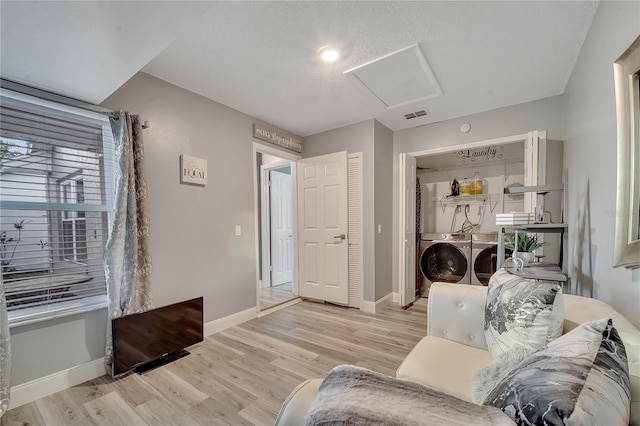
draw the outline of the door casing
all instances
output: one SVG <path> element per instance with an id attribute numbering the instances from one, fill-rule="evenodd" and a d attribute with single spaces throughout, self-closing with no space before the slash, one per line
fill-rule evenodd
<path id="1" fill-rule="evenodd" d="M 258 181 L 257 154 L 260 153 L 272 155 L 289 161 L 291 165 L 292 183 L 292 203 L 293 247 L 297 247 L 297 181 L 292 177 L 296 175 L 296 162 L 302 158 L 300 155 L 284 151 L 280 149 L 260 143 L 253 142 L 253 156 L 252 164 L 254 188 L 254 199 L 256 203 L 254 207 L 255 240 L 256 278 L 255 276 L 256 287 L 256 309 L 259 316 L 261 311 L 260 300 L 260 292 L 261 284 L 260 275 L 262 271 L 264 276 L 264 270 L 261 271 L 260 262 L 261 251 L 264 250 L 264 242 L 269 240 L 264 235 L 265 226 L 262 226 L 262 234 L 257 231 L 260 227 L 261 219 L 259 212 L 258 205 L 261 201 L 259 195 Z M 296 249 L 293 253 L 293 297 L 297 297 L 298 293 L 297 271 L 298 261 L 298 254 Z M 278 308 L 286 306 L 286 305 L 279 305 Z M 268 264 L 265 260 L 262 265 Z M 263 204 L 260 208 L 264 209 Z M 259 243 L 262 239 L 263 244 Z"/>
<path id="2" fill-rule="evenodd" d="M 439 154 L 483 147 L 483 146 L 505 144 L 517 142 L 521 142 L 525 143 L 531 136 L 531 132 L 527 133 L 498 138 L 458 145 L 454 147 L 450 146 L 440 148 L 404 153 L 409 156 L 416 157 Z M 404 284 L 404 277 L 407 272 L 405 258 L 401 252 L 404 246 L 404 227 L 408 225 L 399 219 L 404 210 L 401 202 L 403 198 L 402 194 L 398 193 L 398 218 L 396 232 L 398 252 L 394 257 L 396 261 L 397 272 L 396 277 L 398 284 L 398 301 L 401 295 L 405 291 Z M 398 161 L 398 181 L 406 173 L 404 165 Z"/>

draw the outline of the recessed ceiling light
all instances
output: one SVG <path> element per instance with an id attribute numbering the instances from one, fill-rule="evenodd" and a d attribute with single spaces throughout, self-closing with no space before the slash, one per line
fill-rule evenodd
<path id="1" fill-rule="evenodd" d="M 332 62 L 336 60 L 340 57 L 340 53 L 337 48 L 333 47 L 325 47 L 319 50 L 319 52 L 322 59 L 327 62 Z"/>

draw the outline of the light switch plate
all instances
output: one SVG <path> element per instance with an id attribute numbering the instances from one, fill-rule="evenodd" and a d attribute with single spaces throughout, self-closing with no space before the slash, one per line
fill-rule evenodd
<path id="1" fill-rule="evenodd" d="M 236 236 L 240 236 L 241 234 L 241 225 L 236 225 L 235 228 L 235 234 Z"/>

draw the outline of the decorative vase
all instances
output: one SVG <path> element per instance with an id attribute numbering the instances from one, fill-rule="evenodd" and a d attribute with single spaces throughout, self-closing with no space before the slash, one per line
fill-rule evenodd
<path id="1" fill-rule="evenodd" d="M 515 257 L 516 257 L 522 260 L 524 266 L 529 266 L 534 260 L 534 253 L 532 252 L 516 252 L 518 253 L 514 253 Z"/>

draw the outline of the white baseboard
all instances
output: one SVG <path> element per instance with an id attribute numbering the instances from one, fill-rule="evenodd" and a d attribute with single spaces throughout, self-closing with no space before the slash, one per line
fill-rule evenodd
<path id="1" fill-rule="evenodd" d="M 390 304 L 395 302 L 395 298 L 394 293 L 390 293 L 376 301 L 376 312 L 380 312 L 384 307 Z"/>
<path id="2" fill-rule="evenodd" d="M 204 336 L 208 336 L 224 330 L 231 327 L 235 326 L 244 322 L 258 317 L 256 306 L 213 321 L 208 322 L 204 324 Z"/>
<path id="3" fill-rule="evenodd" d="M 360 310 L 364 312 L 375 314 L 376 307 L 376 303 L 364 300 L 363 300 L 361 304 Z"/>
<path id="4" fill-rule="evenodd" d="M 374 314 L 380 312 L 383 308 L 391 303 L 398 303 L 399 299 L 399 293 L 390 293 L 375 302 L 366 301 L 362 301 L 361 309 L 363 312 L 372 313 Z"/>
<path id="5" fill-rule="evenodd" d="M 104 357 L 45 376 L 23 384 L 17 385 L 11 388 L 10 402 L 9 409 L 12 409 L 71 387 L 99 377 L 105 375 L 106 371 L 104 363 Z"/>

